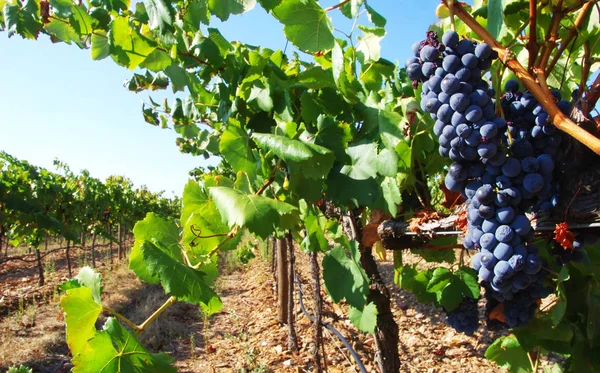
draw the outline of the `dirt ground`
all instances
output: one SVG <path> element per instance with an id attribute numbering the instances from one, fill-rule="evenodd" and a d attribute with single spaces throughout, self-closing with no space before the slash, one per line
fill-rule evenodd
<path id="1" fill-rule="evenodd" d="M 198 307 L 178 302 L 160 316 L 142 335 L 141 340 L 150 350 L 167 352 L 173 357 L 179 372 L 312 372 L 312 325 L 297 306 L 295 311 L 299 350 L 293 353 L 287 350 L 287 327 L 278 323 L 273 279 L 268 261 L 257 257 L 247 265 L 227 265 L 217 283 L 217 292 L 221 295 L 224 306 L 222 311 L 206 319 Z M 58 304 L 59 294 L 54 287 L 65 278 L 61 268 L 43 288 L 37 288 L 35 274 L 14 265 L 10 274 L 0 267 L 0 296 L 28 295 L 29 301 L 20 301 L 19 307 L 10 309 L 0 319 L 0 372 L 13 364 L 25 364 L 37 372 L 66 372 L 71 369 L 70 356 L 65 341 L 63 316 Z M 483 357 L 484 350 L 498 335 L 487 331 L 483 326 L 471 337 L 456 332 L 444 323 L 444 313 L 432 306 L 417 303 L 412 295 L 393 285 L 393 267 L 391 253 L 385 261 L 379 263 L 379 268 L 390 288 L 393 298 L 393 312 L 400 329 L 400 341 L 399 350 L 403 372 L 498 372 L 502 370 Z M 98 262 L 104 283 L 103 303 L 139 324 L 167 299 L 161 287 L 144 285 L 126 267 L 126 261 L 111 266 L 107 260 Z M 325 319 L 343 334 L 355 349 L 369 372 L 375 372 L 373 337 L 357 331 L 344 316 L 346 307 L 332 304 L 323 291 Z M 329 372 L 359 372 L 348 351 L 337 338 L 325 329 L 324 334 L 325 361 Z M 306 299 L 307 309 L 312 305 L 310 279 L 306 255 L 298 251 L 297 265 Z M 418 258 L 413 254 L 405 254 L 405 263 Z"/>

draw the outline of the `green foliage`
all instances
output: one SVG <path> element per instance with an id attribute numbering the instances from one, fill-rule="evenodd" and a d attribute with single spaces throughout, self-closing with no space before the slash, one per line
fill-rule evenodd
<path id="1" fill-rule="evenodd" d="M 332 205 L 343 214 L 347 209 L 383 210 L 397 216 L 404 197 L 428 187 L 439 193 L 440 174 L 447 163 L 438 153 L 431 117 L 418 112 L 420 91 L 412 87 L 404 69 L 380 57 L 387 20 L 365 1 L 353 0 L 324 10 L 316 0 L 146 0 L 133 4 L 126 0 L 94 0 L 78 4 L 68 0 L 51 0 L 48 15 L 39 0 L 0 0 L 0 30 L 32 40 L 46 33 L 55 41 L 89 48 L 92 60 L 111 58 L 116 64 L 135 71 L 125 85 L 132 93 L 170 89 L 176 96 L 157 103 L 151 98 L 141 107 L 144 120 L 152 125 L 172 129 L 178 134 L 177 145 L 184 154 L 220 157 L 221 164 L 194 171 L 195 180 L 186 184 L 179 212 L 179 200 L 169 201 L 144 189 L 133 189 L 130 181 L 116 176 L 102 183 L 85 172 L 78 176 L 59 163 L 62 173 L 54 174 L 2 154 L 0 181 L 0 231 L 7 232 L 12 242 L 24 242 L 36 247 L 47 233 L 57 233 L 76 241 L 79 233 L 93 231 L 113 240 L 115 226 L 134 227 L 135 241 L 129 265 L 142 280 L 162 285 L 166 292 L 181 300 L 201 305 L 209 315 L 223 306 L 211 287 L 218 273 L 217 252 L 236 249 L 241 262 L 253 256 L 250 246 L 239 246 L 241 231 L 263 238 L 289 230 L 307 252 L 323 251 L 323 277 L 328 294 L 335 301 L 348 303 L 350 320 L 361 330 L 372 333 L 376 327 L 378 310 L 368 300 L 370 283 L 361 264 L 359 244 L 346 239 L 339 224 L 322 213 Z M 514 372 L 532 370 L 526 353 L 537 347 L 570 355 L 568 370 L 581 372 L 592 371 L 598 364 L 600 294 L 598 290 L 600 250 L 589 250 L 584 264 L 553 269 L 557 301 L 549 312 L 542 312 L 532 325 L 494 343 L 485 355 Z M 74 357 L 75 371 L 98 371 L 101 364 L 127 371 L 171 371 L 168 357 L 147 353 L 115 319 L 109 318 L 101 332 L 94 325 L 102 309 L 100 278 L 88 269 L 61 287 L 67 293 L 60 302 L 66 314 L 67 340 Z M 401 254 L 395 253 L 396 283 L 423 301 L 452 311 L 464 297 L 479 298 L 479 286 L 474 271 L 456 265 L 455 251 L 415 250 L 427 261 L 454 265 L 423 270 L 401 262 Z M 282 24 L 285 36 L 296 48 L 313 56 L 303 61 L 299 55 L 226 40 L 217 29 L 210 27 L 213 16 L 223 21 L 252 10 L 257 3 Z M 590 72 L 600 67 L 598 13 L 589 14 L 567 52 L 556 56 L 556 68 L 547 75 L 548 84 L 561 90 L 564 98 L 582 84 L 582 61 L 589 61 Z M 470 9 L 475 18 L 525 65 L 529 56 L 522 35 L 530 15 L 526 1 L 477 1 Z M 538 3 L 537 32 L 539 42 L 546 39 L 556 4 Z M 334 11 L 357 22 L 345 40 L 334 38 Z M 490 70 L 498 89 L 510 76 L 497 60 Z M 558 24 L 558 40 L 565 40 L 578 10 Z M 463 22 L 455 18 L 455 27 L 461 37 L 476 38 Z M 451 26 L 449 17 L 431 26 L 440 33 Z M 443 246 L 457 243 L 439 240 L 430 244 Z M 410 215 L 409 207 L 403 206 L 402 213 Z"/>
<path id="2" fill-rule="evenodd" d="M 33 370 L 25 366 L 21 365 L 19 367 L 15 366 L 11 366 L 8 370 L 7 373 L 33 373 Z"/>

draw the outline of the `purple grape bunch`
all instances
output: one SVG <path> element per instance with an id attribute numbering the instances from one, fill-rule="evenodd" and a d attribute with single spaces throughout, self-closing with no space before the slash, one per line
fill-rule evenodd
<path id="1" fill-rule="evenodd" d="M 453 161 L 445 178 L 445 185 L 449 190 L 460 192 L 466 197 L 468 229 L 463 241 L 464 248 L 478 250 L 472 258 L 472 266 L 478 273 L 480 281 L 495 300 L 507 303 L 505 317 L 509 326 L 520 324 L 534 317 L 529 310 L 516 312 L 513 303 L 524 303 L 523 298 L 531 298 L 535 305 L 541 292 L 530 289 L 543 288 L 544 277 L 541 272 L 543 264 L 536 247 L 532 244 L 534 233 L 526 213 L 534 206 L 545 206 L 557 198 L 558 188 L 553 180 L 554 166 L 562 154 L 559 148 L 561 137 L 543 109 L 531 94 L 519 92 L 519 83 L 512 80 L 508 82 L 501 103 L 506 118 L 496 115 L 495 93 L 483 76 L 497 55 L 489 45 L 460 39 L 456 31 L 446 31 L 440 44 L 436 33 L 428 31 L 426 40 L 414 44 L 412 50 L 415 55 L 406 61 L 407 74 L 416 88 L 422 82 L 421 107 L 436 121 L 432 130 L 439 140 L 439 153 Z"/>

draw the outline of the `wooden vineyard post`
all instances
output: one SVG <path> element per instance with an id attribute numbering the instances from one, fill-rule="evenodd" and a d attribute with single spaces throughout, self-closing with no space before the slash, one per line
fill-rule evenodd
<path id="1" fill-rule="evenodd" d="M 109 251 L 110 263 L 113 264 L 113 250 L 112 252 L 113 244 L 112 235 L 112 231 L 110 223 L 108 225 L 109 247 Z"/>
<path id="2" fill-rule="evenodd" d="M 294 318 L 295 314 L 294 309 L 294 279 L 295 269 L 294 242 L 291 233 L 286 233 L 286 240 L 288 252 L 288 263 L 289 261 L 287 288 L 288 293 L 287 300 L 288 305 L 287 308 L 288 337 L 288 349 L 295 352 L 298 348 L 298 344 L 295 329 Z"/>
<path id="3" fill-rule="evenodd" d="M 118 259 L 121 260 L 122 258 L 122 226 L 120 222 L 118 225 Z"/>
<path id="4" fill-rule="evenodd" d="M 43 266 L 42 266 L 40 249 L 38 246 L 35 251 L 36 257 L 37 266 L 39 277 L 39 286 L 43 286 L 45 282 L 44 275 Z"/>
<path id="5" fill-rule="evenodd" d="M 71 263 L 69 254 L 70 244 L 70 240 L 67 240 L 66 243 L 66 257 L 68 268 L 68 277 L 71 278 L 72 278 L 72 274 Z"/>
<path id="6" fill-rule="evenodd" d="M 95 253 L 96 233 L 96 230 L 95 229 L 92 235 L 92 244 L 91 249 L 92 267 L 96 269 Z"/>
<path id="7" fill-rule="evenodd" d="M 278 318 L 279 322 L 284 324 L 287 323 L 288 317 L 288 292 L 289 284 L 287 250 L 287 245 L 285 240 L 281 239 L 276 239 L 276 244 L 275 246 L 277 258 L 277 296 Z"/>

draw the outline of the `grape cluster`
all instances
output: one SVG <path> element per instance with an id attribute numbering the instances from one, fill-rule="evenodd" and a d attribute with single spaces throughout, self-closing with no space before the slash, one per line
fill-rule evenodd
<path id="1" fill-rule="evenodd" d="M 471 336 L 478 328 L 478 309 L 477 300 L 465 297 L 456 309 L 447 312 L 447 323 L 457 331 Z"/>
<path id="2" fill-rule="evenodd" d="M 478 250 L 472 258 L 472 265 L 489 294 L 499 302 L 505 302 L 506 322 L 514 326 L 533 317 L 528 308 L 519 309 L 518 304 L 536 305 L 539 293 L 531 290 L 543 287 L 544 279 L 540 272 L 543 264 L 536 247 L 531 244 L 534 233 L 529 220 L 525 213 L 535 205 L 542 206 L 557 198 L 558 189 L 553 181 L 554 164 L 561 155 L 559 148 L 561 137 L 543 109 L 531 94 L 519 92 L 519 84 L 515 81 L 507 82 L 501 104 L 506 119 L 496 116 L 495 92 L 483 78 L 483 73 L 497 56 L 487 43 L 478 44 L 466 39 L 460 40 L 456 31 L 447 31 L 439 42 L 434 32 L 427 32 L 427 40 L 413 44 L 413 56 L 406 62 L 407 74 L 415 87 L 422 81 L 421 108 L 436 120 L 433 130 L 439 141 L 439 153 L 453 161 L 445 178 L 445 185 L 450 190 L 460 192 L 466 197 L 468 229 L 463 241 L 465 248 Z M 561 105 L 564 110 L 570 110 L 565 103 Z"/>

